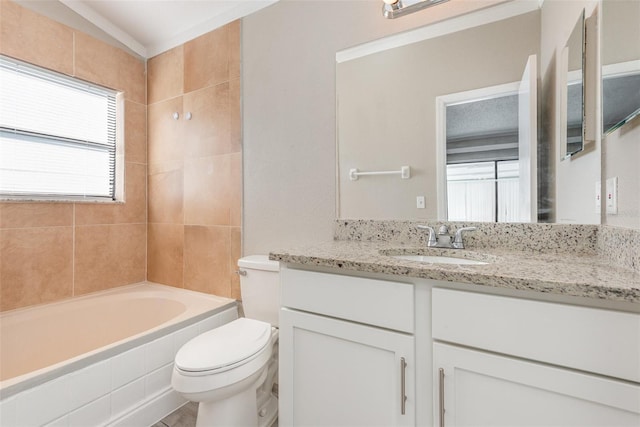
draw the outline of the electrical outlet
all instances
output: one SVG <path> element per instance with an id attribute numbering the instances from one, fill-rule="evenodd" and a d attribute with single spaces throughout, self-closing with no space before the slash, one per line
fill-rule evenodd
<path id="1" fill-rule="evenodd" d="M 606 201 L 606 214 L 616 215 L 618 208 L 617 191 L 618 177 L 613 177 L 606 180 L 606 195 L 605 193 Z"/>

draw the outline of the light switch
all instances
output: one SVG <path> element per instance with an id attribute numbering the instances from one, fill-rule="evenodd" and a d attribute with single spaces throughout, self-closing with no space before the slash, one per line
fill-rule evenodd
<path id="1" fill-rule="evenodd" d="M 601 212 L 601 196 L 602 198 L 601 189 L 601 181 L 597 181 L 595 185 L 595 213 L 600 214 Z"/>
<path id="2" fill-rule="evenodd" d="M 416 199 L 416 207 L 419 209 L 424 209 L 425 207 L 425 196 L 417 196 Z"/>
<path id="3" fill-rule="evenodd" d="M 606 212 L 613 215 L 617 214 L 618 206 L 617 195 L 617 191 L 618 177 L 613 177 L 606 180 L 606 191 L 605 195 L 606 199 Z"/>

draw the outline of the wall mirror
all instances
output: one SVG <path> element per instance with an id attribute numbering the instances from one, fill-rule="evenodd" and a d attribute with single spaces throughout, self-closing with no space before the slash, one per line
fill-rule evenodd
<path id="1" fill-rule="evenodd" d="M 640 2 L 636 0 L 602 0 L 602 27 L 601 44 L 602 80 L 602 128 L 605 135 L 612 132 L 631 120 L 640 113 Z"/>
<path id="2" fill-rule="evenodd" d="M 563 50 L 561 61 L 566 80 L 563 84 L 562 102 L 564 130 L 561 140 L 564 145 L 561 155 L 562 160 L 568 158 L 584 149 L 585 97 L 584 83 L 585 63 L 585 27 L 584 23 L 585 15 L 583 10 L 574 26 L 572 31 Z"/>
<path id="3" fill-rule="evenodd" d="M 414 218 L 483 221 L 536 221 L 536 157 L 528 152 L 520 154 L 518 120 L 531 114 L 536 121 L 536 106 L 528 113 L 519 114 L 518 90 L 530 57 L 537 55 L 540 47 L 540 11 L 536 9 L 529 12 L 437 36 L 413 43 L 338 61 L 336 66 L 338 194 L 338 214 L 339 218 L 405 219 Z M 399 170 L 405 164 L 411 164 L 411 179 L 388 176 L 373 176 L 351 181 L 348 176 L 348 170 L 371 171 Z M 528 78 L 536 83 L 535 63 Z M 537 91 L 526 85 L 529 98 Z M 537 130 L 536 122 L 528 124 L 528 130 Z M 534 135 L 529 147 L 535 148 L 537 139 Z M 529 162 L 526 166 L 519 165 L 519 159 Z"/>

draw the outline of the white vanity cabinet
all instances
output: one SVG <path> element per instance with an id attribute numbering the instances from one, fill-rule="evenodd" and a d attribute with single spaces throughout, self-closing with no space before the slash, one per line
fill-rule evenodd
<path id="1" fill-rule="evenodd" d="M 415 426 L 415 385 L 414 288 L 413 284 L 290 269 L 282 269 L 282 307 L 280 321 L 279 426 Z"/>
<path id="2" fill-rule="evenodd" d="M 433 289 L 434 413 L 436 426 L 496 426 L 640 426 L 640 316 L 636 314 L 443 289 Z"/>

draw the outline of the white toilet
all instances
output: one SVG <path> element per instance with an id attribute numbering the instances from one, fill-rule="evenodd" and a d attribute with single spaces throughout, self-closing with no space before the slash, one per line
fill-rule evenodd
<path id="1" fill-rule="evenodd" d="M 241 258 L 238 262 L 244 311 L 246 316 L 200 335 L 186 343 L 176 354 L 171 386 L 188 400 L 199 402 L 196 426 L 257 427 L 270 427 L 277 417 L 278 402 L 272 391 L 277 376 L 279 289 L 279 263 L 268 259 L 264 254 Z"/>

